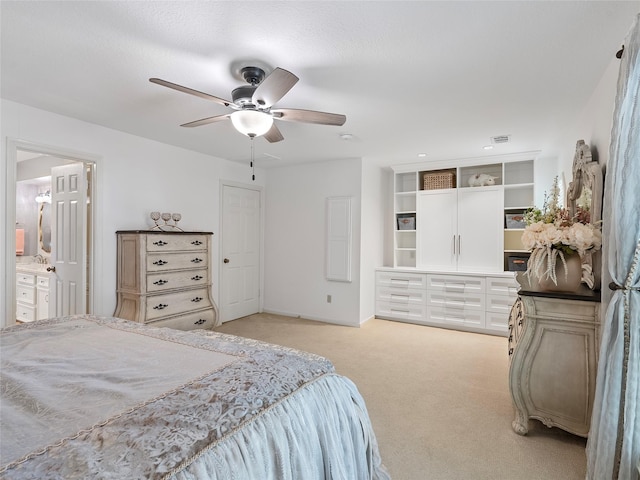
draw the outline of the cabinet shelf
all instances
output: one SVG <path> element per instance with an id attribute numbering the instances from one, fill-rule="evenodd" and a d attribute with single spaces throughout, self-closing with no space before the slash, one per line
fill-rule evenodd
<path id="1" fill-rule="evenodd" d="M 407 196 L 414 195 L 418 192 L 414 190 L 415 191 L 409 191 L 395 192 L 396 196 Z"/>
<path id="2" fill-rule="evenodd" d="M 463 268 L 474 271 L 508 271 L 508 267 L 501 265 L 506 254 L 518 254 L 529 253 L 523 247 L 521 240 L 524 228 L 504 228 L 510 225 L 522 227 L 523 223 L 506 222 L 514 215 L 523 215 L 534 203 L 534 171 L 535 161 L 533 156 L 515 156 L 511 158 L 497 157 L 477 162 L 473 159 L 416 164 L 415 170 L 404 167 L 395 172 L 393 186 L 394 233 L 394 267 L 424 267 L 452 270 Z M 469 181 L 476 175 L 488 175 L 494 178 L 495 186 L 479 187 L 469 187 Z M 499 222 L 499 215 L 483 214 L 498 210 L 503 219 Z M 398 229 L 400 221 L 411 230 Z M 422 235 L 417 235 L 417 229 L 421 230 Z M 481 199 L 484 207 L 478 206 Z M 427 226 L 437 225 L 436 229 Z M 497 197 L 493 198 L 495 189 Z"/>

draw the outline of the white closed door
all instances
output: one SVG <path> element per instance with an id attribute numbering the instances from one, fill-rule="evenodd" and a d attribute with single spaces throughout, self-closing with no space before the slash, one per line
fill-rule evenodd
<path id="1" fill-rule="evenodd" d="M 86 313 L 86 277 L 87 238 L 85 225 L 87 213 L 86 170 L 83 163 L 75 163 L 51 168 L 52 230 L 51 266 L 56 269 L 50 279 L 49 306 L 50 316 L 62 316 Z"/>
<path id="2" fill-rule="evenodd" d="M 503 271 L 503 221 L 503 186 L 495 186 L 494 187 L 458 188 L 458 237 L 457 242 L 458 270 L 469 271 Z"/>
<path id="3" fill-rule="evenodd" d="M 221 321 L 224 322 L 259 312 L 260 300 L 260 191 L 236 186 L 222 185 L 222 216 L 221 249 L 222 257 L 220 290 L 221 294 L 220 311 Z"/>
<path id="4" fill-rule="evenodd" d="M 445 190 L 421 191 L 418 195 L 417 213 L 416 222 L 418 250 L 417 266 L 434 270 L 455 270 L 457 259 L 456 251 L 457 233 L 457 198 L 456 189 L 449 189 Z"/>

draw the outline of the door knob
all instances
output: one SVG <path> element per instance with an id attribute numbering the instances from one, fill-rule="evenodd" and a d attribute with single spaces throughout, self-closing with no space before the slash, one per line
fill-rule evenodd
<path id="1" fill-rule="evenodd" d="M 223 262 L 226 264 L 227 263 L 229 263 L 229 259 L 228 258 L 224 258 Z"/>
<path id="2" fill-rule="evenodd" d="M 56 267 L 55 266 L 51 266 L 46 268 L 46 270 L 49 272 L 54 272 L 56 271 Z"/>

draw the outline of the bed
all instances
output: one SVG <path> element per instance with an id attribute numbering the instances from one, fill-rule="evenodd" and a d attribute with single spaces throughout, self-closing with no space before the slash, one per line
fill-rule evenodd
<path id="1" fill-rule="evenodd" d="M 313 479 L 388 479 L 363 399 L 352 381 L 337 374 L 329 360 L 309 353 L 206 330 L 184 331 L 150 327 L 117 318 L 79 315 L 6 327 L 1 332 L 0 477 L 4 479 L 218 479 L 222 480 Z"/>

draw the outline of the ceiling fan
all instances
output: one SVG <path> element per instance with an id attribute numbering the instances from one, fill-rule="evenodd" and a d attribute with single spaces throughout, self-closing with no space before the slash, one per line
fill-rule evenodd
<path id="1" fill-rule="evenodd" d="M 203 98 L 236 110 L 234 112 L 205 118 L 180 125 L 186 127 L 195 127 L 230 119 L 238 131 L 252 138 L 263 135 L 270 143 L 279 142 L 284 138 L 274 122 L 275 119 L 287 121 L 339 126 L 343 125 L 347 119 L 345 115 L 308 110 L 283 108 L 273 108 L 274 104 L 278 102 L 299 80 L 297 76 L 282 68 L 276 68 L 267 76 L 262 68 L 253 66 L 247 66 L 240 69 L 240 75 L 248 84 L 236 88 L 231 92 L 232 100 L 227 100 L 158 78 L 149 78 L 150 82 Z"/>

